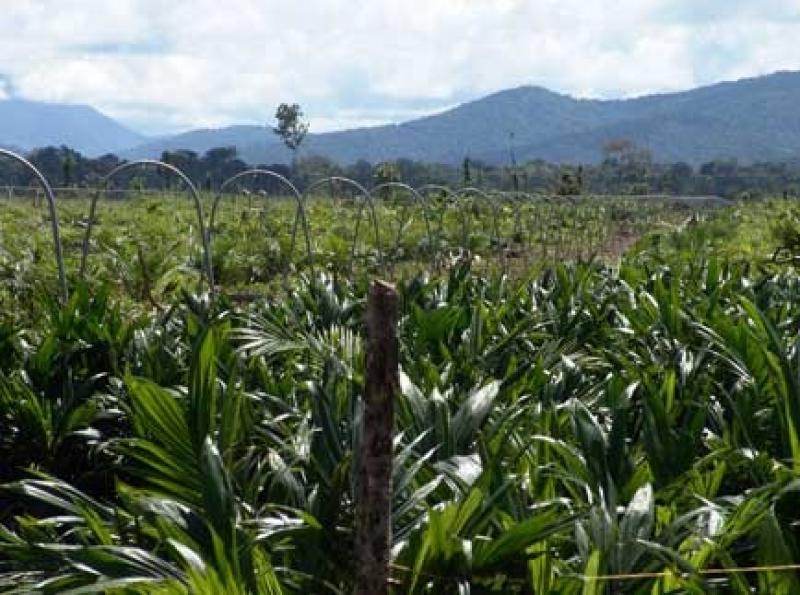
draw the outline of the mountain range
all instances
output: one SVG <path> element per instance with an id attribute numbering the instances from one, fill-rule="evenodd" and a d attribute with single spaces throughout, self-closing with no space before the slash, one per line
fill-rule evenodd
<path id="1" fill-rule="evenodd" d="M 57 146 L 66 145 L 86 155 L 95 156 L 105 153 L 120 152 L 145 142 L 145 137 L 133 131 L 89 106 L 43 103 L 13 98 L 8 100 L 0 101 L 0 146 L 25 150 L 52 145 Z"/>
<path id="2" fill-rule="evenodd" d="M 687 91 L 613 100 L 578 99 L 531 85 L 502 91 L 433 115 L 403 123 L 308 135 L 301 148 L 301 155 L 322 155 L 345 165 L 363 159 L 373 163 L 402 158 L 455 164 L 467 157 L 497 164 L 508 163 L 512 146 L 518 162 L 539 159 L 555 162 L 596 162 L 602 159 L 604 144 L 624 137 L 649 150 L 656 160 L 696 163 L 718 159 L 737 159 L 741 162 L 800 159 L 800 72 L 779 72 L 771 75 L 726 82 Z M 231 126 L 223 128 L 195 130 L 169 137 L 148 140 L 89 107 L 44 104 L 18 100 L 0 101 L 0 145 L 12 145 L 26 149 L 49 144 L 65 144 L 91 155 L 113 151 L 127 158 L 157 158 L 165 150 L 186 149 L 201 153 L 218 146 L 235 146 L 241 158 L 251 163 L 286 163 L 293 157 L 267 126 Z"/>

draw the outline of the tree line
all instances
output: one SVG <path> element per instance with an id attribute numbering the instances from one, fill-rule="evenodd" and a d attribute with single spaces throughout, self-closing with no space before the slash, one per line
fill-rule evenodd
<path id="1" fill-rule="evenodd" d="M 388 181 L 401 181 L 416 187 L 426 184 L 441 184 L 453 187 L 466 186 L 502 190 L 566 195 L 589 194 L 639 194 L 714 195 L 730 198 L 753 198 L 779 195 L 800 196 L 800 160 L 781 162 L 740 163 L 735 160 L 716 160 L 696 166 L 684 162 L 656 163 L 647 151 L 627 141 L 615 141 L 606 145 L 603 160 L 598 164 L 564 165 L 538 160 L 514 165 L 500 166 L 466 158 L 460 166 L 403 159 L 375 164 L 363 160 L 344 166 L 324 157 L 297 153 L 292 163 L 248 164 L 238 157 L 234 147 L 214 148 L 202 154 L 187 150 L 165 151 L 159 159 L 181 169 L 202 189 L 213 191 L 226 179 L 251 167 L 267 168 L 282 174 L 300 188 L 308 186 L 313 180 L 334 175 L 349 177 L 368 187 Z M 40 148 L 26 155 L 56 187 L 92 187 L 124 160 L 112 154 L 90 159 L 67 146 Z M 117 187 L 165 189 L 175 188 L 178 180 L 157 170 L 143 169 L 132 172 L 118 182 Z M 0 186 L 28 186 L 34 184 L 33 176 L 11 161 L 0 161 Z M 280 191 L 278 181 L 261 179 L 253 181 L 253 190 Z"/>

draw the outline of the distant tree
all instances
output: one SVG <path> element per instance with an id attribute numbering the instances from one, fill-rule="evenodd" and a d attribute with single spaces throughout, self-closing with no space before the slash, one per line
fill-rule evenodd
<path id="1" fill-rule="evenodd" d="M 203 179 L 203 169 L 198 154 L 193 151 L 180 149 L 176 151 L 164 151 L 161 157 L 161 161 L 175 167 L 181 171 L 186 175 L 197 185 L 199 181 Z M 164 172 L 161 176 L 166 188 L 170 189 L 175 188 L 180 189 L 184 185 L 178 180 L 176 180 L 174 175 Z M 175 180 L 174 187 L 172 180 Z"/>
<path id="2" fill-rule="evenodd" d="M 559 196 L 575 196 L 582 193 L 583 173 L 582 167 L 579 167 L 577 171 L 576 171 L 569 167 L 567 167 L 562 169 L 556 192 Z"/>
<path id="3" fill-rule="evenodd" d="M 664 190 L 676 194 L 685 194 L 691 191 L 691 185 L 694 174 L 693 168 L 690 164 L 683 162 L 679 162 L 670 165 L 665 174 L 665 178 Z"/>
<path id="4" fill-rule="evenodd" d="M 469 157 L 465 157 L 463 163 L 463 186 L 470 186 L 471 182 L 470 161 Z"/>
<path id="5" fill-rule="evenodd" d="M 281 138 L 286 146 L 292 151 L 295 157 L 309 129 L 309 124 L 303 120 L 304 114 L 298 103 L 291 104 L 281 103 L 276 110 L 275 117 L 277 121 L 277 126 L 273 128 L 273 132 Z"/>
<path id="6" fill-rule="evenodd" d="M 300 187 L 306 187 L 320 179 L 344 174 L 341 167 L 329 158 L 317 155 L 310 155 L 294 159 L 291 165 L 291 174 L 290 178 L 294 184 Z M 328 190 L 332 191 L 334 187 L 333 185 L 327 185 Z"/>
<path id="7" fill-rule="evenodd" d="M 372 183 L 373 169 L 372 165 L 365 160 L 361 159 L 356 162 L 346 169 L 345 175 L 353 179 L 363 185 L 368 187 Z"/>
<path id="8" fill-rule="evenodd" d="M 514 149 L 514 140 L 515 136 L 513 131 L 509 131 L 509 153 L 511 170 L 512 180 L 512 186 L 514 191 L 517 192 L 519 191 L 519 184 L 517 168 L 517 164 L 516 157 Z"/>
<path id="9" fill-rule="evenodd" d="M 246 169 L 246 164 L 237 158 L 237 149 L 232 146 L 227 147 L 218 147 L 210 149 L 200 158 L 199 168 L 203 173 L 205 177 L 204 186 L 209 190 L 216 185 L 220 184 L 226 179 Z"/>
<path id="10" fill-rule="evenodd" d="M 66 188 L 72 184 L 73 174 L 75 166 L 75 159 L 71 151 L 67 150 L 66 151 L 62 161 L 62 173 L 63 183 Z"/>
<path id="11" fill-rule="evenodd" d="M 205 153 L 202 159 L 205 165 L 210 169 L 218 169 L 237 156 L 237 150 L 235 146 L 230 146 L 228 147 L 218 147 L 210 149 Z"/>
<path id="12" fill-rule="evenodd" d="M 172 185 L 172 181 L 171 174 L 169 174 L 160 168 L 157 170 L 162 189 L 167 190 L 171 190 Z M 170 151 L 164 150 L 161 154 L 159 160 L 163 163 L 172 165 L 171 161 L 172 155 Z"/>
<path id="13" fill-rule="evenodd" d="M 261 190 L 272 194 L 284 192 L 288 189 L 280 181 L 272 177 L 255 177 L 249 182 L 251 188 L 255 191 Z M 260 164 L 256 166 L 259 169 L 266 169 L 274 172 L 288 179 L 293 179 L 293 169 L 285 164 L 277 163 L 271 164 Z"/>
<path id="14" fill-rule="evenodd" d="M 90 185 L 97 183 L 101 179 L 122 163 L 121 159 L 114 154 L 108 153 L 98 158 L 88 161 L 85 175 L 80 178 L 79 182 Z"/>
<path id="15" fill-rule="evenodd" d="M 376 165 L 374 169 L 374 182 L 376 186 L 384 183 L 395 182 L 399 181 L 399 175 L 396 166 L 390 162 L 383 162 Z"/>
<path id="16" fill-rule="evenodd" d="M 625 138 L 610 140 L 603 147 L 605 159 L 602 165 L 605 171 L 610 186 L 612 181 L 616 192 L 627 194 L 639 194 L 649 192 L 649 183 L 648 179 L 652 164 L 652 156 L 649 150 L 639 146 L 632 140 Z M 647 190 L 643 191 L 646 186 Z"/>
<path id="17" fill-rule="evenodd" d="M 516 170 L 522 188 L 540 192 L 618 194 L 653 193 L 715 195 L 732 198 L 740 196 L 800 196 L 800 161 L 740 163 L 734 159 L 718 160 L 696 165 L 682 162 L 668 163 L 655 162 L 647 150 L 626 139 L 619 139 L 606 144 L 602 163 L 568 167 L 539 159 L 517 164 Z M 374 166 L 363 160 L 343 168 L 327 158 L 310 156 L 305 158 L 296 157 L 290 166 L 278 164 L 261 165 L 284 175 L 301 188 L 322 177 L 345 175 L 368 187 L 372 184 L 401 180 L 415 187 L 430 183 L 454 187 L 467 182 L 477 186 L 503 190 L 513 189 L 513 181 L 510 166 L 487 163 L 471 158 L 456 165 L 400 159 Z M 50 146 L 33 150 L 27 155 L 52 183 L 76 186 L 94 185 L 123 161 L 111 153 L 92 160 L 65 146 Z M 191 151 L 165 151 L 160 159 L 181 169 L 199 186 L 214 187 L 222 181 L 246 169 L 249 165 L 238 158 L 234 147 L 216 147 L 201 156 Z M 129 175 L 114 184 L 180 190 L 182 186 L 175 174 L 153 168 L 135 171 L 135 180 Z M 11 160 L 0 160 L 0 185 L 27 186 L 35 182 L 30 172 Z M 286 190 L 275 178 L 257 178 L 248 182 L 253 191 L 281 192 Z M 392 191 L 383 194 L 391 198 Z"/>
<path id="18" fill-rule="evenodd" d="M 64 153 L 63 149 L 58 147 L 50 146 L 34 150 L 29 156 L 30 161 L 35 165 L 48 180 L 52 181 L 61 179 L 63 175 Z"/>

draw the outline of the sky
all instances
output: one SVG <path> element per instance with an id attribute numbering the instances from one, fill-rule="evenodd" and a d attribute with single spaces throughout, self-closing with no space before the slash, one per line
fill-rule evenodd
<path id="1" fill-rule="evenodd" d="M 299 102 L 315 132 L 409 120 L 509 87 L 534 84 L 579 97 L 614 98 L 677 90 L 783 70 L 800 70 L 800 0 L 144 0 L 0 0 L 0 99 L 12 97 L 52 102 L 88 104 L 146 134 L 166 134 L 199 127 L 271 123 L 278 102 Z"/>

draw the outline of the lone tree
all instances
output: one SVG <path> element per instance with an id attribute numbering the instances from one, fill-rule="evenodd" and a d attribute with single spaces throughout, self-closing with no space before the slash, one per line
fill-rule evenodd
<path id="1" fill-rule="evenodd" d="M 297 152 L 309 129 L 309 124 L 303 120 L 304 113 L 298 103 L 293 104 L 281 103 L 276 110 L 275 117 L 278 123 L 277 127 L 273 128 L 273 132 L 282 138 L 284 143 L 296 156 Z"/>

